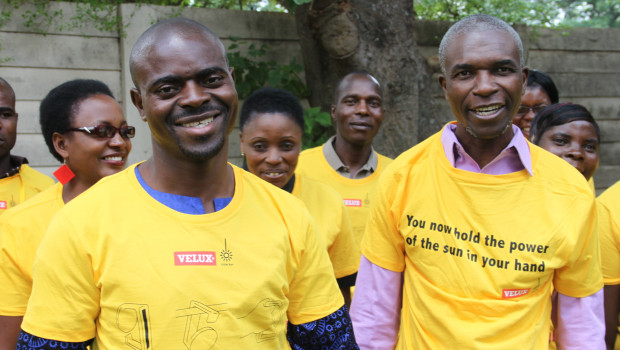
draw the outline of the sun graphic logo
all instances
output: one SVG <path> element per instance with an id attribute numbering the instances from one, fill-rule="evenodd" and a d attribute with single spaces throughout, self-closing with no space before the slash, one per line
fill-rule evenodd
<path id="1" fill-rule="evenodd" d="M 232 260 L 233 256 L 233 252 L 227 249 L 227 243 L 225 239 L 225 247 L 220 253 L 220 257 L 223 262 L 225 262 L 221 265 L 229 265 L 227 266 L 233 265 L 229 262 Z"/>

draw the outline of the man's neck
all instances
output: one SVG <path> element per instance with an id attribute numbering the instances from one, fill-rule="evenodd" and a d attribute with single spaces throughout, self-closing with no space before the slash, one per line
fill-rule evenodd
<path id="1" fill-rule="evenodd" d="M 193 161 L 159 154 L 154 149 L 154 155 L 144 163 L 139 166 L 139 170 L 145 182 L 152 188 L 158 191 L 173 194 L 199 198 L 201 199 L 207 213 L 214 212 L 213 199 L 218 198 L 233 197 L 235 185 L 233 169 L 227 163 L 228 146 L 226 146 L 214 157 L 204 161 Z"/>
<path id="2" fill-rule="evenodd" d="M 345 141 L 345 140 L 337 134 L 333 142 L 334 150 L 340 159 L 349 169 L 350 173 L 354 174 L 367 162 L 371 154 L 372 148 L 371 144 L 361 145 L 355 145 Z"/>
<path id="3" fill-rule="evenodd" d="M 469 134 L 461 124 L 457 124 L 455 132 L 456 137 L 467 153 L 478 165 L 481 169 L 483 168 L 497 157 L 508 145 L 514 136 L 513 128 L 507 128 L 506 132 L 493 139 L 482 139 Z"/>

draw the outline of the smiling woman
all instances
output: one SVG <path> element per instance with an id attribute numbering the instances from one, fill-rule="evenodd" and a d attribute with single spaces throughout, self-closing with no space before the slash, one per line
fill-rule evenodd
<path id="1" fill-rule="evenodd" d="M 0 285 L 4 286 L 0 290 L 0 348 L 14 348 L 32 286 L 32 266 L 37 248 L 48 225 L 56 212 L 68 202 L 96 183 L 101 178 L 118 172 L 124 168 L 131 148 L 130 138 L 134 137 L 135 129 L 127 124 L 121 108 L 114 98 L 110 90 L 104 83 L 93 80 L 72 80 L 52 89 L 40 104 L 40 121 L 43 134 L 50 151 L 55 158 L 65 163 L 61 168 L 65 175 L 58 183 L 17 207 L 6 212 L 0 223 Z"/>
<path id="2" fill-rule="evenodd" d="M 532 142 L 565 160 L 574 167 L 589 181 L 599 166 L 599 155 L 600 133 L 598 125 L 587 109 L 581 105 L 569 103 L 562 103 L 545 108 L 537 114 L 532 122 L 530 133 Z"/>
<path id="3" fill-rule="evenodd" d="M 350 298 L 350 288 L 354 283 L 360 256 L 358 245 L 354 240 L 349 217 L 345 209 L 342 198 L 337 192 L 326 185 L 313 181 L 295 173 L 301 148 L 304 125 L 303 110 L 297 98 L 285 90 L 270 88 L 264 88 L 256 91 L 245 100 L 240 115 L 240 130 L 241 150 L 245 157 L 248 170 L 262 179 L 291 193 L 302 200 L 316 221 L 322 234 L 342 292 L 348 305 Z"/>

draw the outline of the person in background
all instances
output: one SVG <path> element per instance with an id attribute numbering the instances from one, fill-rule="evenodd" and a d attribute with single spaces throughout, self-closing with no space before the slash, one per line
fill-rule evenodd
<path id="1" fill-rule="evenodd" d="M 381 174 L 391 159 L 376 152 L 372 146 L 373 139 L 377 135 L 383 119 L 383 93 L 379 81 L 366 71 L 354 71 L 343 77 L 337 84 L 334 90 L 334 100 L 331 110 L 331 116 L 337 132 L 324 145 L 302 151 L 296 173 L 329 185 L 341 195 L 348 210 L 356 241 L 361 242 L 371 202 L 371 194 Z"/>
<path id="2" fill-rule="evenodd" d="M 56 349 L 59 340 L 72 349 L 86 349 L 90 343 L 95 349 L 271 349 L 308 348 L 314 344 L 333 349 L 356 349 L 350 318 L 316 225 L 301 201 L 247 172 L 228 163 L 228 138 L 235 125 L 238 103 L 233 71 L 229 65 L 223 43 L 212 31 L 196 21 L 178 17 L 159 22 L 141 34 L 131 51 L 129 66 L 135 87 L 130 90 L 132 101 L 150 130 L 153 150 L 150 158 L 115 175 L 103 179 L 58 212 L 41 242 L 33 267 L 33 289 L 23 321 L 18 347 L 27 349 L 29 343 L 44 344 L 41 349 Z"/>
<path id="3" fill-rule="evenodd" d="M 519 107 L 528 74 L 520 36 L 511 26 L 496 17 L 478 14 L 467 17 L 450 27 L 440 43 L 439 54 L 442 71 L 439 81 L 456 121 L 449 123 L 439 132 L 397 157 L 384 172 L 379 182 L 362 244 L 362 257 L 350 312 L 360 349 L 547 349 L 550 343 L 552 290 L 558 291 L 558 333 L 556 338 L 559 348 L 598 349 L 604 347 L 603 284 L 601 272 L 594 197 L 582 176 L 563 160 L 529 143 L 512 120 Z"/>
<path id="4" fill-rule="evenodd" d="M 512 122 L 519 127 L 526 138 L 530 139 L 530 130 L 532 121 L 537 113 L 546 107 L 559 102 L 559 94 L 556 86 L 550 76 L 543 72 L 535 70 L 530 70 L 527 81 L 527 86 L 524 94 L 521 99 L 521 104 Z"/>
<path id="5" fill-rule="evenodd" d="M 597 213 L 599 221 L 599 229 L 601 252 L 601 258 L 604 282 L 605 312 L 606 334 L 605 339 L 608 350 L 614 350 L 617 341 L 618 331 L 618 321 L 620 314 L 620 201 L 620 180 L 603 192 L 597 199 Z"/>
<path id="6" fill-rule="evenodd" d="M 15 144 L 16 140 L 18 116 L 15 107 L 16 97 L 13 89 L 9 83 L 4 79 L 0 77 L 0 215 L 7 211 L 6 210 L 15 206 L 49 187 L 53 185 L 54 181 L 49 177 L 35 170 L 28 166 L 28 160 L 24 157 L 12 155 L 11 151 Z"/>
<path id="7" fill-rule="evenodd" d="M 36 251 L 50 222 L 57 211 L 74 198 L 96 183 L 100 178 L 119 172 L 125 166 L 131 147 L 131 139 L 135 133 L 135 129 L 127 124 L 120 105 L 114 98 L 111 91 L 104 83 L 94 80 L 71 80 L 52 89 L 42 101 L 40 107 L 40 121 L 42 133 L 51 154 L 58 160 L 63 163 L 59 175 L 61 181 L 15 208 L 10 209 L 0 219 L 0 286 L 0 338 L 0 350 L 15 349 L 22 320 L 32 288 L 32 266 Z"/>
<path id="8" fill-rule="evenodd" d="M 597 170 L 599 163 L 600 129 L 594 118 L 586 108 L 580 105 L 571 103 L 561 103 L 552 105 L 538 112 L 532 123 L 530 138 L 533 143 L 565 160 L 575 168 L 589 181 Z"/>
<path id="9" fill-rule="evenodd" d="M 292 194 L 302 200 L 317 223 L 325 244 L 346 305 L 350 307 L 350 287 L 355 284 L 355 277 L 360 260 L 359 245 L 354 239 L 349 218 L 341 196 L 331 187 L 295 173 L 302 144 L 302 137 L 305 126 L 302 107 L 297 97 L 285 90 L 273 88 L 263 88 L 254 92 L 244 100 L 240 115 L 240 131 L 241 151 L 245 158 L 248 170 L 262 179 Z"/>

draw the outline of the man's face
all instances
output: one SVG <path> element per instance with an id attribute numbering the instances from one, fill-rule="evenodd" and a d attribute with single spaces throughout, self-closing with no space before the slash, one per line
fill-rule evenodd
<path id="1" fill-rule="evenodd" d="M 478 31 L 459 35 L 446 49 L 446 73 L 441 75 L 439 79 L 445 96 L 458 123 L 457 134 L 480 139 L 495 139 L 506 131 L 519 107 L 521 96 L 524 90 L 527 76 L 527 68 L 521 68 L 519 61 L 519 54 L 517 45 L 510 34 L 499 31 Z M 470 131 L 467 133 L 459 132 L 459 128 Z"/>
<path id="2" fill-rule="evenodd" d="M 10 154 L 11 149 L 14 147 L 16 140 L 16 132 L 18 115 L 15 111 L 15 97 L 13 92 L 10 88 L 0 84 L 0 159 Z"/>
<path id="3" fill-rule="evenodd" d="M 234 85 L 232 69 L 228 67 L 224 50 L 216 38 L 205 34 L 195 34 L 183 36 L 171 35 L 161 35 L 142 61 L 136 63 L 134 78 L 138 89 L 132 89 L 132 99 L 144 120 L 148 121 L 154 143 L 154 154 L 163 154 L 177 158 L 199 161 L 211 159 L 221 152 L 234 125 L 237 112 L 238 97 Z"/>
<path id="4" fill-rule="evenodd" d="M 348 143 L 359 146 L 370 144 L 378 132 L 382 121 L 383 115 L 382 99 L 379 87 L 376 82 L 369 76 L 362 74 L 356 74 L 348 77 L 341 85 L 337 93 L 336 104 L 331 107 L 331 116 L 337 127 L 337 134 Z"/>

